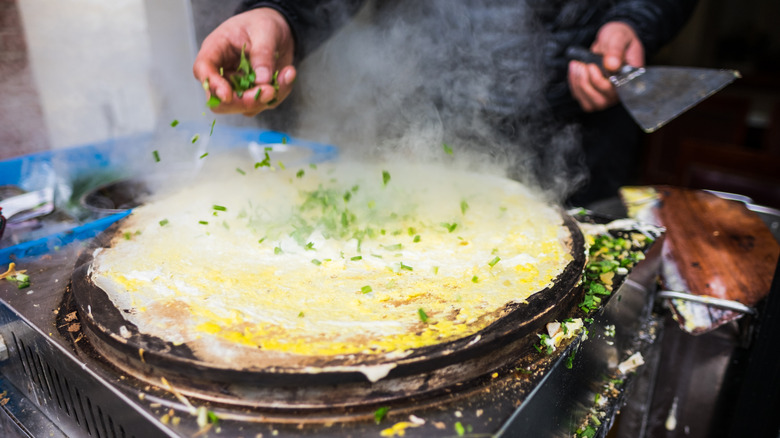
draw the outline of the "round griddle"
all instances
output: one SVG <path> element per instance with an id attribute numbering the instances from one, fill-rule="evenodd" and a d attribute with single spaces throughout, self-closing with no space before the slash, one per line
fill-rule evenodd
<path id="1" fill-rule="evenodd" d="M 278 409 L 314 409 L 375 404 L 413 396 L 433 394 L 478 378 L 509 364 L 528 354 L 538 354 L 532 346 L 539 341 L 537 335 L 549 321 L 564 319 L 576 305 L 581 295 L 578 283 L 585 264 L 584 238 L 575 220 L 563 212 L 565 225 L 571 235 L 570 250 L 572 260 L 551 286 L 529 297 L 526 303 L 512 303 L 505 306 L 492 324 L 472 335 L 452 341 L 416 349 L 400 358 L 392 353 L 304 357 L 291 355 L 290 366 L 264 366 L 263 350 L 256 350 L 257 360 L 246 368 L 218 366 L 200 360 L 186 344 L 179 345 L 139 332 L 136 326 L 128 322 L 103 290 L 92 283 L 89 272 L 95 250 L 109 246 L 123 223 L 115 224 L 93 240 L 78 260 L 72 276 L 73 296 L 87 339 L 98 352 L 120 369 L 136 377 L 159 386 L 171 385 L 184 394 L 218 402 L 251 407 Z"/>

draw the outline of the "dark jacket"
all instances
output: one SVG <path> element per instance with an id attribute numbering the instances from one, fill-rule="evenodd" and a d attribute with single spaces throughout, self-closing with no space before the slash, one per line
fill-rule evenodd
<path id="1" fill-rule="evenodd" d="M 544 90 L 546 98 L 554 114 L 563 119 L 581 114 L 578 104 L 572 99 L 566 79 L 568 60 L 565 55 L 566 48 L 573 46 L 590 47 L 600 26 L 611 21 L 620 21 L 629 24 L 636 32 L 643 44 L 647 55 L 651 56 L 672 38 L 687 21 L 696 5 L 697 0 L 526 0 L 527 10 L 536 18 L 543 33 L 543 41 L 534 38 L 533 43 L 544 44 L 543 66 L 550 76 Z M 296 58 L 301 59 L 320 45 L 363 4 L 364 0 L 246 0 L 240 6 L 239 11 L 262 7 L 274 8 L 284 15 L 291 27 L 296 43 Z M 377 7 L 386 16 L 396 13 L 399 8 L 416 8 L 418 17 L 424 13 L 423 9 L 437 2 L 428 0 L 402 1 L 380 1 Z M 473 13 L 478 15 L 492 8 L 517 5 L 517 1 L 483 1 L 463 0 L 464 4 L 473 3 Z M 511 56 L 511 47 L 506 49 L 504 60 Z M 507 70 L 518 66 L 509 60 Z M 512 41 L 512 35 L 504 35 L 506 40 Z M 495 96 L 506 96 L 505 92 L 497 92 Z M 498 112 L 508 112 L 508 108 L 499 108 Z"/>
<path id="2" fill-rule="evenodd" d="M 435 105 L 446 135 L 451 134 L 451 139 L 465 139 L 474 131 L 472 121 L 478 119 L 489 127 L 502 141 L 470 141 L 483 146 L 495 157 L 508 150 L 495 150 L 495 143 L 509 144 L 530 154 L 532 164 L 519 167 L 514 177 L 523 178 L 531 171 L 539 185 L 567 197 L 576 187 L 580 190 L 569 202 L 585 206 L 591 201 L 616 195 L 620 186 L 632 183 L 639 163 L 641 132 L 621 105 L 593 113 L 584 113 L 572 96 L 567 81 L 566 49 L 571 46 L 590 47 L 600 27 L 611 21 L 625 22 L 635 30 L 649 57 L 671 39 L 685 23 L 696 5 L 696 0 L 473 0 L 374 0 L 371 23 L 380 35 L 391 35 L 395 25 L 400 24 L 412 34 L 408 38 L 408 51 L 389 52 L 387 56 L 414 57 L 415 74 L 426 79 L 419 82 L 412 97 L 423 96 Z M 290 23 L 296 42 L 296 56 L 299 60 L 314 50 L 337 28 L 347 21 L 364 2 L 359 0 L 263 0 L 243 2 L 242 10 L 265 6 L 279 10 Z M 479 82 L 480 88 L 475 93 L 474 82 Z"/>

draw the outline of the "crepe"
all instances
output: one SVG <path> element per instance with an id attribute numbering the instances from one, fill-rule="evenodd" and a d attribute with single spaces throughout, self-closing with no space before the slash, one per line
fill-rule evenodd
<path id="1" fill-rule="evenodd" d="M 225 163 L 223 173 L 153 200 L 133 211 L 117 230 L 110 246 L 95 250 L 88 276 L 141 332 L 177 344 L 188 344 L 213 361 L 230 362 L 230 357 L 215 350 L 213 345 L 236 346 L 273 355 L 317 356 L 394 354 L 400 356 L 411 350 L 473 335 L 500 317 L 508 303 L 520 303 L 551 284 L 571 262 L 569 230 L 564 226 L 561 212 L 517 182 L 495 176 L 451 170 L 431 165 L 403 166 L 333 163 L 285 169 L 262 168 L 237 172 L 235 163 Z"/>

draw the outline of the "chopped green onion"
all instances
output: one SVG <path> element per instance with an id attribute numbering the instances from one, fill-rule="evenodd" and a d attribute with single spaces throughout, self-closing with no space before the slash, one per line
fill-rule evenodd
<path id="1" fill-rule="evenodd" d="M 413 242 L 418 243 L 416 242 L 420 242 L 421 238 L 421 236 L 419 235 L 415 235 L 413 239 Z"/>
<path id="2" fill-rule="evenodd" d="M 236 171 L 242 175 L 246 175 L 245 171 L 241 170 L 243 169 L 237 168 L 236 167 Z"/>
<path id="3" fill-rule="evenodd" d="M 266 237 L 264 237 L 258 240 L 258 244 L 262 244 L 266 239 Z"/>
<path id="4" fill-rule="evenodd" d="M 226 211 L 226 207 L 218 205 L 213 205 L 213 209 L 219 211 L 225 212 Z"/>
<path id="5" fill-rule="evenodd" d="M 217 96 L 214 95 L 210 96 L 210 97 L 207 102 L 207 106 L 210 108 L 214 108 L 220 105 L 221 101 Z"/>
<path id="6" fill-rule="evenodd" d="M 467 201 L 463 200 L 462 202 L 461 200 L 460 206 L 462 214 L 466 215 L 465 214 L 469 207 Z"/>
<path id="7" fill-rule="evenodd" d="M 465 432 L 465 427 L 462 425 L 460 421 L 459 421 L 454 424 L 454 428 L 458 436 L 464 436 L 466 431 Z"/>
<path id="8" fill-rule="evenodd" d="M 123 235 L 123 236 L 126 240 L 130 240 L 132 236 L 133 235 L 129 232 L 125 232 Z"/>
<path id="9" fill-rule="evenodd" d="M 366 285 L 362 287 L 361 290 L 362 293 L 365 294 L 372 292 L 372 288 L 370 285 Z"/>
<path id="10" fill-rule="evenodd" d="M 274 248 L 274 254 L 278 255 L 282 253 L 282 251 L 281 247 L 278 246 Z"/>
<path id="11" fill-rule="evenodd" d="M 453 155 L 453 151 L 451 147 L 445 143 L 442 144 L 444 152 L 449 155 Z"/>
<path id="12" fill-rule="evenodd" d="M 200 223 L 199 224 L 203 225 L 207 225 L 210 223 L 207 221 L 202 220 L 198 222 Z"/>
<path id="13" fill-rule="evenodd" d="M 170 123 L 171 128 L 172 127 L 176 127 L 179 123 L 179 121 L 175 119 Z"/>
<path id="14" fill-rule="evenodd" d="M 457 228 L 458 224 L 456 223 L 442 223 L 441 225 L 444 227 L 451 233 Z"/>
<path id="15" fill-rule="evenodd" d="M 497 256 L 488 262 L 488 264 L 491 268 L 493 267 L 501 260 L 500 257 Z"/>
<path id="16" fill-rule="evenodd" d="M 191 142 L 192 144 L 193 142 L 193 144 L 197 142 L 199 138 L 199 134 L 196 134 L 192 137 Z"/>
<path id="17" fill-rule="evenodd" d="M 391 177 L 388 171 L 384 171 L 384 170 L 382 171 L 383 185 L 385 186 L 387 185 L 391 178 Z"/>
<path id="18" fill-rule="evenodd" d="M 168 224 L 169 223 L 168 219 L 162 219 L 164 220 L 160 220 L 159 223 L 160 226 L 164 226 Z"/>
<path id="19" fill-rule="evenodd" d="M 362 260 L 362 256 L 354 256 L 353 258 L 352 256 L 350 260 L 355 261 L 357 261 Z"/>
<path id="20" fill-rule="evenodd" d="M 282 170 L 285 170 L 286 168 L 284 164 L 282 163 L 284 162 L 278 161 L 277 163 L 278 167 Z"/>
<path id="21" fill-rule="evenodd" d="M 400 244 L 388 245 L 382 245 L 383 248 L 389 251 L 395 251 L 402 250 L 403 246 L 403 245 L 399 243 Z"/>
<path id="22" fill-rule="evenodd" d="M 282 144 L 286 145 L 288 140 L 286 139 L 288 138 L 283 136 L 281 140 L 281 144 Z"/>
<path id="23" fill-rule="evenodd" d="M 379 407 L 374 413 L 374 417 L 376 424 L 380 424 L 381 422 L 386 416 L 390 408 L 388 407 Z"/>
<path id="24" fill-rule="evenodd" d="M 217 425 L 219 421 L 219 417 L 212 411 L 207 411 L 207 416 L 209 423 L 211 423 L 215 425 Z"/>
<path id="25" fill-rule="evenodd" d="M 439 267 L 437 266 L 432 267 L 434 275 L 437 275 L 439 270 Z"/>
<path id="26" fill-rule="evenodd" d="M 160 156 L 158 151 L 156 150 L 154 150 L 152 154 L 153 154 L 153 159 L 154 157 L 155 162 L 160 162 Z"/>
<path id="27" fill-rule="evenodd" d="M 317 165 L 314 163 L 310 163 L 309 166 L 311 169 L 315 170 L 317 169 Z"/>
<path id="28" fill-rule="evenodd" d="M 213 133 L 216 121 L 216 119 L 214 119 L 211 125 L 210 133 L 209 135 L 210 137 Z"/>
<path id="29" fill-rule="evenodd" d="M 203 154 L 198 158 L 202 159 L 209 155 L 209 153 L 207 152 Z"/>
<path id="30" fill-rule="evenodd" d="M 413 271 L 413 267 L 406 265 L 402 262 L 400 262 L 400 269 L 411 271 Z"/>
<path id="31" fill-rule="evenodd" d="M 417 313 L 420 319 L 423 323 L 427 323 L 429 318 L 423 308 L 419 308 Z"/>
<path id="32" fill-rule="evenodd" d="M 300 318 L 304 317 L 304 312 L 302 311 L 300 311 L 298 315 L 299 319 Z"/>
<path id="33" fill-rule="evenodd" d="M 305 245 L 304 249 L 307 250 L 315 250 L 313 242 L 309 242 Z"/>
<path id="34" fill-rule="evenodd" d="M 479 277 L 476 275 L 474 275 L 471 280 L 474 283 L 478 283 L 479 281 Z"/>
<path id="35" fill-rule="evenodd" d="M 305 172 L 303 169 L 301 169 L 296 173 L 296 177 L 298 178 L 302 178 L 304 176 Z"/>
<path id="36" fill-rule="evenodd" d="M 320 266 L 322 262 L 321 261 L 316 259 L 312 259 L 311 262 L 313 264 L 317 266 Z"/>

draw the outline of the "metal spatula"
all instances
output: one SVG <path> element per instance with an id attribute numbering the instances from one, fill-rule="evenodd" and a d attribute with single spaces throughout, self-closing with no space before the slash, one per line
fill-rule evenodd
<path id="1" fill-rule="evenodd" d="M 626 109 L 645 132 L 649 133 L 653 132 L 741 76 L 737 70 L 727 70 L 681 67 L 655 66 L 636 68 L 625 64 L 617 73 L 609 73 L 604 70 L 602 56 L 593 53 L 582 47 L 570 47 L 565 54 L 569 59 L 596 64 L 615 86 L 619 98 Z"/>

